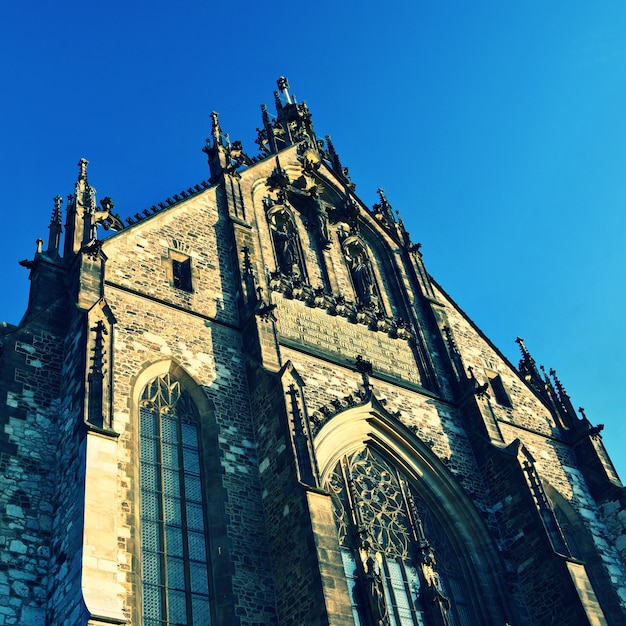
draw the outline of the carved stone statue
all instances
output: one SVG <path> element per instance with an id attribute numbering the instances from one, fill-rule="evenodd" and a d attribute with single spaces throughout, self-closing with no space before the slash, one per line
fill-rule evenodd
<path id="1" fill-rule="evenodd" d="M 297 232 L 289 214 L 283 210 L 279 210 L 272 213 L 270 217 L 270 221 L 277 261 L 279 269 L 283 275 L 299 278 L 303 274 L 300 265 L 300 256 L 298 246 Z"/>
<path id="2" fill-rule="evenodd" d="M 367 585 L 367 591 L 370 608 L 373 619 L 373 623 L 377 626 L 390 626 L 389 617 L 385 599 L 383 581 L 376 562 L 372 556 L 368 556 L 364 566 Z"/>
<path id="3" fill-rule="evenodd" d="M 351 271 L 358 298 L 365 305 L 371 304 L 374 294 L 374 285 L 372 273 L 367 260 L 363 255 L 353 260 L 351 266 Z"/>
<path id="4" fill-rule="evenodd" d="M 314 202 L 315 221 L 316 221 L 318 235 L 320 243 L 323 248 L 329 248 L 331 240 L 328 225 L 328 215 L 319 197 L 317 188 L 314 185 L 309 192 Z"/>
<path id="5" fill-rule="evenodd" d="M 378 308 L 378 295 L 374 276 L 364 244 L 357 235 L 351 234 L 342 243 L 343 248 L 356 294 L 357 300 L 360 305 L 367 308 Z"/>

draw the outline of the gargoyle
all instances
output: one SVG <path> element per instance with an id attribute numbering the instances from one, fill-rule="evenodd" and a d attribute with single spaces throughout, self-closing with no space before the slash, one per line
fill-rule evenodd
<path id="1" fill-rule="evenodd" d="M 107 230 L 112 229 L 117 231 L 122 230 L 124 226 L 120 218 L 117 214 L 111 213 L 114 206 L 113 202 L 110 197 L 107 196 L 100 201 L 103 210 L 95 210 L 93 216 L 93 225 L 102 225 L 106 231 Z"/>

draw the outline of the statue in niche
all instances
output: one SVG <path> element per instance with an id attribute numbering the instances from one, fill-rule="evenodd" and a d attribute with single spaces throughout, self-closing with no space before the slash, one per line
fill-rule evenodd
<path id="1" fill-rule="evenodd" d="M 352 273 L 359 298 L 366 304 L 370 304 L 374 296 L 373 287 L 373 280 L 367 259 L 360 256 L 353 260 L 352 267 Z"/>
<path id="2" fill-rule="evenodd" d="M 364 306 L 378 308 L 378 297 L 374 277 L 366 251 L 359 239 L 353 236 L 347 238 L 344 242 L 344 250 L 350 271 L 351 276 L 359 303 Z"/>
<path id="3" fill-rule="evenodd" d="M 371 612 L 376 626 L 389 626 L 389 617 L 385 599 L 383 582 L 379 569 L 378 564 L 372 556 L 368 556 L 364 565 L 367 593 Z"/>
<path id="4" fill-rule="evenodd" d="M 328 249 L 330 246 L 331 240 L 328 225 L 328 215 L 319 197 L 317 186 L 313 186 L 309 191 L 310 195 L 314 202 L 314 209 L 320 243 L 323 248 Z"/>
<path id="5" fill-rule="evenodd" d="M 288 211 L 281 207 L 277 207 L 276 210 L 270 212 L 268 216 L 272 233 L 279 271 L 284 275 L 295 278 L 302 278 L 302 272 L 296 227 Z"/>

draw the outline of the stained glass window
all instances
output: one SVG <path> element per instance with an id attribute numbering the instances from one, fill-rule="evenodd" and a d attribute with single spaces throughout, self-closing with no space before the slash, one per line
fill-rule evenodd
<path id="1" fill-rule="evenodd" d="M 200 460 L 201 456 L 199 429 L 195 407 L 176 380 L 167 375 L 152 380 L 144 390 L 140 404 L 140 434 L 142 553 L 144 626 L 206 626 L 210 624 L 209 581 L 206 524 Z"/>
<path id="2" fill-rule="evenodd" d="M 437 550 L 437 570 L 446 572 L 445 578 L 423 564 L 419 559 L 419 535 L 426 541 L 421 512 L 428 507 L 419 499 L 419 514 L 415 503 L 417 499 L 407 480 L 388 461 L 367 446 L 339 463 L 325 485 L 331 494 L 355 624 L 359 626 L 369 626 L 373 621 L 396 626 L 428 626 L 429 622 L 422 593 L 427 585 L 425 573 L 436 581 L 436 586 L 447 604 L 446 617 L 452 626 L 469 626 L 475 624 L 470 605 L 464 591 L 456 560 L 452 554 L 449 541 L 442 532 L 437 533 L 435 548 L 441 547 L 442 555 L 448 562 L 442 563 Z M 374 572 L 380 581 L 381 594 L 384 598 L 384 615 L 381 621 L 380 608 L 371 609 L 372 595 L 367 590 Z M 427 517 L 429 527 L 435 525 L 429 510 Z M 370 559 L 371 566 L 364 561 Z"/>

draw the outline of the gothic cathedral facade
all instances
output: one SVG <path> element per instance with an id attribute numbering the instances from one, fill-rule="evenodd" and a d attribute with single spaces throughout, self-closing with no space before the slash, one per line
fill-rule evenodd
<path id="1" fill-rule="evenodd" d="M 31 290 L 27 311 L 20 325 L 0 328 L 0 625 L 32 626 L 211 626 L 480 626 L 617 625 L 626 623 L 626 495 L 602 442 L 600 429 L 576 413 L 556 374 L 538 367 L 521 338 L 519 366 L 512 365 L 426 271 L 420 251 L 383 193 L 372 209 L 362 203 L 329 137 L 318 139 L 306 104 L 294 101 L 284 78 L 275 93 L 276 116 L 263 107 L 257 157 L 250 157 L 222 131 L 215 112 L 206 148 L 211 178 L 121 222 L 109 197 L 97 203 L 83 159 L 62 225 L 62 199 L 55 199 L 47 246 L 40 240 L 34 259 L 22 262 L 30 271 Z"/>

